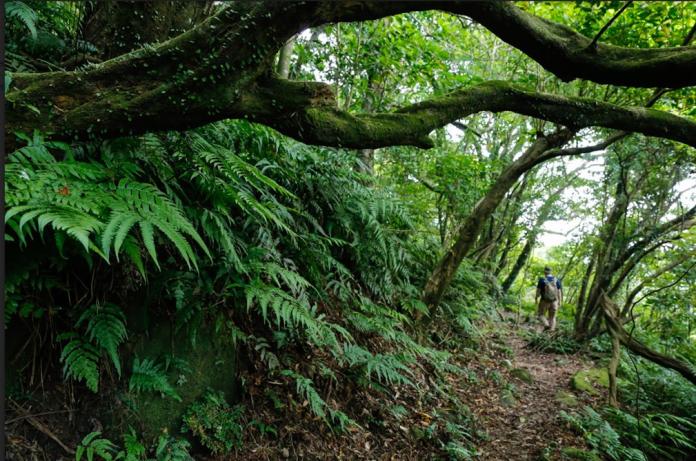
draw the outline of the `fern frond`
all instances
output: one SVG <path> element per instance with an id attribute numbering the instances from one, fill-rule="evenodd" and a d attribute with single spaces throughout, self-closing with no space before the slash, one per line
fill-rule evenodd
<path id="1" fill-rule="evenodd" d="M 129 383 L 129 390 L 137 392 L 159 392 L 181 402 L 181 398 L 168 381 L 165 373 L 161 366 L 151 359 L 145 359 L 141 361 L 136 357 L 133 362 L 132 373 Z"/>
<path id="2" fill-rule="evenodd" d="M 85 454 L 87 461 L 93 461 L 96 455 L 104 461 L 110 461 L 114 459 L 113 455 L 116 450 L 115 444 L 109 440 L 104 438 L 100 438 L 102 432 L 96 431 L 85 436 L 76 450 L 75 455 L 75 461 L 80 461 Z"/>
<path id="3" fill-rule="evenodd" d="M 22 1 L 13 0 L 5 3 L 5 13 L 7 18 L 14 18 L 18 20 L 27 27 L 34 41 L 37 37 L 36 23 L 38 19 L 38 15 L 32 8 Z"/>
<path id="4" fill-rule="evenodd" d="M 80 326 L 83 322 L 87 322 L 87 327 L 86 329 L 89 339 L 103 349 L 108 355 L 115 367 L 119 376 L 121 375 L 121 366 L 118 354 L 118 347 L 127 337 L 127 332 L 125 322 L 125 317 L 122 311 L 119 307 L 112 304 L 106 304 L 102 305 L 96 304 L 85 310 L 78 320 L 76 325 Z"/>
<path id="5" fill-rule="evenodd" d="M 75 333 L 61 335 L 60 339 L 70 339 L 67 345 L 63 347 L 60 358 L 61 362 L 64 363 L 63 372 L 66 379 L 74 379 L 78 381 L 84 381 L 88 388 L 96 393 L 98 391 L 99 379 L 99 374 L 98 363 L 100 355 L 97 348 L 82 339 Z"/>

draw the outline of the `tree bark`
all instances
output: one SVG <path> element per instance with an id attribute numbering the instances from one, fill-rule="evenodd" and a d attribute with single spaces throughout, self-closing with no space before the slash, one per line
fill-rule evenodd
<path id="1" fill-rule="evenodd" d="M 288 79 L 290 72 L 290 62 L 295 42 L 295 37 L 289 39 L 282 48 L 279 55 L 277 67 L 277 72 L 280 78 Z"/>
<path id="2" fill-rule="evenodd" d="M 579 308 L 579 316 L 576 323 L 574 332 L 576 339 L 581 340 L 588 339 L 592 323 L 600 310 L 599 302 L 601 294 L 609 289 L 613 272 L 610 267 L 616 251 L 615 246 L 616 235 L 621 221 L 627 211 L 629 203 L 624 176 L 620 175 L 617 181 L 614 194 L 615 201 L 601 230 L 600 237 L 597 241 L 595 275 L 587 297 L 587 301 Z"/>
<path id="3" fill-rule="evenodd" d="M 511 270 L 502 285 L 502 289 L 503 293 L 508 293 L 511 287 L 517 278 L 522 269 L 527 262 L 536 243 L 537 232 L 533 230 L 530 233 L 527 238 L 523 248 Z"/>
<path id="4" fill-rule="evenodd" d="M 696 84 L 696 47 L 688 46 L 658 49 L 641 49 L 620 47 L 598 43 L 593 47 L 591 39 L 580 34 L 568 27 L 525 12 L 510 2 L 494 1 L 490 2 L 463 2 L 441 7 L 441 9 L 467 15 L 481 24 L 504 41 L 523 52 L 565 82 L 578 78 L 600 83 L 622 86 L 679 88 Z M 674 71 L 680 75 L 668 75 Z"/>
<path id="5" fill-rule="evenodd" d="M 423 300 L 432 310 L 438 305 L 461 263 L 473 247 L 484 223 L 491 215 L 509 190 L 521 175 L 536 165 L 548 150 L 555 147 L 559 147 L 572 138 L 573 132 L 563 129 L 547 137 L 540 137 L 529 147 L 521 157 L 505 168 L 486 194 L 474 207 L 472 211 L 457 231 L 457 238 L 454 244 L 445 254 L 434 269 L 425 285 L 423 293 Z"/>
<path id="6" fill-rule="evenodd" d="M 561 42 L 585 43 L 571 30 L 526 13 L 507 3 L 466 2 L 265 2 L 236 2 L 182 34 L 156 46 L 148 46 L 84 70 L 33 74 L 13 73 L 13 84 L 8 93 L 7 132 L 30 132 L 37 127 L 61 140 L 89 140 L 139 134 L 150 131 L 187 129 L 226 118 L 247 118 L 273 127 L 306 143 L 355 148 L 374 148 L 395 145 L 433 146 L 428 132 L 473 113 L 511 111 L 576 128 L 600 126 L 667 138 L 696 147 L 696 122 L 659 111 L 640 108 L 626 108 L 581 98 L 566 98 L 529 92 L 503 82 L 490 82 L 457 90 L 391 113 L 354 115 L 338 109 L 330 86 L 321 83 L 281 81 L 268 77 L 276 54 L 289 38 L 308 27 L 339 21 L 356 21 L 374 19 L 407 11 L 438 9 L 471 16 L 533 57 L 550 56 Z M 615 63 L 631 58 L 638 66 L 618 65 L 634 79 L 651 74 L 653 67 L 662 68 L 660 86 L 669 86 L 669 79 L 696 75 L 688 71 L 694 63 L 692 46 L 666 50 L 633 50 L 599 45 L 592 62 L 605 62 L 602 71 L 610 75 Z M 576 69 L 571 63 L 583 52 L 565 52 L 552 59 L 561 61 L 565 69 Z M 677 70 L 666 71 L 660 62 L 681 62 Z M 580 68 L 598 68 L 582 58 Z M 646 86 L 659 86 L 648 78 Z M 6 137 L 12 149 L 13 137 Z"/>
<path id="7" fill-rule="evenodd" d="M 617 370 L 620 359 L 620 340 L 617 334 L 612 329 L 611 333 L 612 353 L 608 367 L 609 389 L 609 395 L 608 400 L 610 405 L 616 408 L 618 407 L 618 397 L 617 374 Z"/>
<path id="8" fill-rule="evenodd" d="M 120 0 L 102 0 L 98 2 L 88 2 L 85 6 L 85 11 L 81 26 L 83 39 L 93 44 L 98 50 L 99 56 L 105 60 L 127 53 L 147 43 L 158 43 L 183 33 L 192 28 L 211 13 L 213 1 L 182 2 L 173 0 L 151 0 L 147 2 Z"/>
<path id="9" fill-rule="evenodd" d="M 696 367 L 690 364 L 652 350 L 643 344 L 631 337 L 624 329 L 618 317 L 618 308 L 614 302 L 605 294 L 603 294 L 600 301 L 608 327 L 618 338 L 623 345 L 636 354 L 663 367 L 676 371 L 693 384 L 696 385 Z"/>

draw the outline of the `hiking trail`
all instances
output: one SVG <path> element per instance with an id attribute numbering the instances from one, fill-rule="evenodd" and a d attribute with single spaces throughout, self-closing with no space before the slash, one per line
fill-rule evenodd
<path id="1" fill-rule="evenodd" d="M 574 433 L 560 415 L 561 410 L 567 411 L 589 405 L 599 405 L 606 397 L 606 391 L 598 388 L 596 395 L 573 389 L 570 380 L 579 371 L 597 368 L 597 364 L 581 352 L 572 354 L 551 353 L 532 349 L 522 336 L 525 331 L 533 330 L 540 331 L 540 326 L 535 324 L 514 323 L 514 317 L 507 316 L 506 322 L 496 323 L 500 328 L 486 339 L 490 356 L 479 361 L 477 373 L 495 377 L 481 381 L 477 391 L 468 402 L 480 429 L 487 433 L 487 439 L 478 444 L 481 460 L 520 460 L 561 459 L 561 449 L 569 447 L 584 448 L 585 444 L 582 437 Z"/>

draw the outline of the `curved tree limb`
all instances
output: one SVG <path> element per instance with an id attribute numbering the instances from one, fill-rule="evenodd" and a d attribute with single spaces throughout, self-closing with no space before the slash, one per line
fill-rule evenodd
<path id="1" fill-rule="evenodd" d="M 599 43 L 592 47 L 592 40 L 569 27 L 526 12 L 508 1 L 459 1 L 329 2 L 335 5 L 322 16 L 330 22 L 367 20 L 401 13 L 436 9 L 446 12 L 468 16 L 506 42 L 524 53 L 565 82 L 580 78 L 598 83 L 634 87 L 678 88 L 696 85 L 696 47 L 688 46 L 653 49 L 630 48 Z"/>
<path id="2" fill-rule="evenodd" d="M 6 130 L 29 132 L 38 127 L 61 138 L 78 140 L 138 134 L 149 131 L 186 129 L 226 118 L 250 118 L 275 127 L 286 134 L 309 143 L 360 148 L 371 148 L 402 144 L 431 147 L 428 131 L 480 111 L 512 111 L 573 127 L 602 126 L 663 137 L 696 146 L 696 122 L 658 111 L 615 106 L 590 100 L 534 94 L 498 81 L 457 90 L 389 114 L 353 115 L 338 110 L 328 85 L 309 82 L 281 82 L 270 77 L 276 53 L 290 37 L 306 28 L 332 22 L 368 20 L 410 11 L 433 9 L 468 15 L 563 78 L 581 77 L 607 83 L 646 86 L 674 87 L 696 83 L 696 47 L 686 47 L 652 50 L 622 48 L 599 44 L 595 53 L 585 50 L 591 40 L 564 26 L 536 17 L 506 2 L 383 2 L 346 0 L 334 2 L 241 2 L 232 4 L 185 33 L 156 46 L 145 47 L 84 70 L 30 74 L 16 73 L 7 97 L 9 104 Z"/>
<path id="3" fill-rule="evenodd" d="M 50 79 L 34 85 L 31 78 L 23 83 L 28 89 L 11 92 L 8 97 L 18 105 L 24 96 L 33 103 L 42 98 L 52 106 L 37 114 L 29 110 L 19 113 L 17 108 L 8 111 L 8 131 L 29 131 L 30 127 L 40 126 L 59 137 L 88 139 L 92 136 L 109 137 L 171 129 L 188 129 L 225 118 L 246 118 L 263 123 L 306 143 L 353 148 L 375 148 L 396 145 L 412 145 L 425 148 L 432 147 L 433 143 L 428 134 L 433 130 L 472 114 L 484 111 L 497 112 L 510 111 L 550 121 L 577 129 L 592 126 L 599 126 L 666 138 L 696 147 L 696 122 L 657 110 L 634 107 L 622 107 L 589 99 L 564 97 L 527 91 L 509 83 L 494 81 L 467 87 L 388 113 L 354 115 L 336 108 L 335 97 L 329 85 L 316 82 L 299 82 L 273 78 L 260 78 L 250 88 L 239 91 L 201 87 L 195 99 L 182 95 L 186 102 L 173 114 L 165 82 L 147 89 L 117 88 L 106 89 L 89 78 L 82 85 L 57 74 L 54 84 Z M 41 98 L 31 97 L 31 89 L 42 93 Z M 93 95 L 80 94 L 83 89 Z"/>
<path id="4" fill-rule="evenodd" d="M 614 302 L 605 294 L 603 294 L 600 303 L 604 313 L 604 317 L 608 328 L 613 336 L 616 336 L 623 345 L 636 354 L 663 367 L 676 371 L 693 384 L 696 385 L 696 367 L 693 365 L 655 351 L 649 348 L 629 335 L 624 329 L 618 316 L 618 308 Z"/>
<path id="5" fill-rule="evenodd" d="M 605 84 L 639 87 L 676 88 L 696 85 L 696 47 L 689 46 L 655 49 L 629 48 L 598 43 L 592 46 L 592 40 L 570 28 L 523 11 L 510 2 L 495 1 L 491 2 L 456 2 L 440 6 L 442 10 L 465 14 L 481 24 L 503 40 L 526 54 L 562 80 L 569 81 L 579 78 Z"/>

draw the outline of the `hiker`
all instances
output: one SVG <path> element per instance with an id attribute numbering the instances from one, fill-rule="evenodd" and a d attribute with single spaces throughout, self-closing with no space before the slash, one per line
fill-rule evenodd
<path id="1" fill-rule="evenodd" d="M 539 278 L 535 298 L 535 303 L 538 303 L 538 310 L 537 314 L 539 318 L 544 324 L 546 329 L 555 330 L 556 322 L 556 314 L 558 309 L 562 302 L 562 286 L 561 281 L 552 275 L 551 267 L 546 266 L 544 269 L 544 277 Z M 548 313 L 548 320 L 544 315 Z"/>

